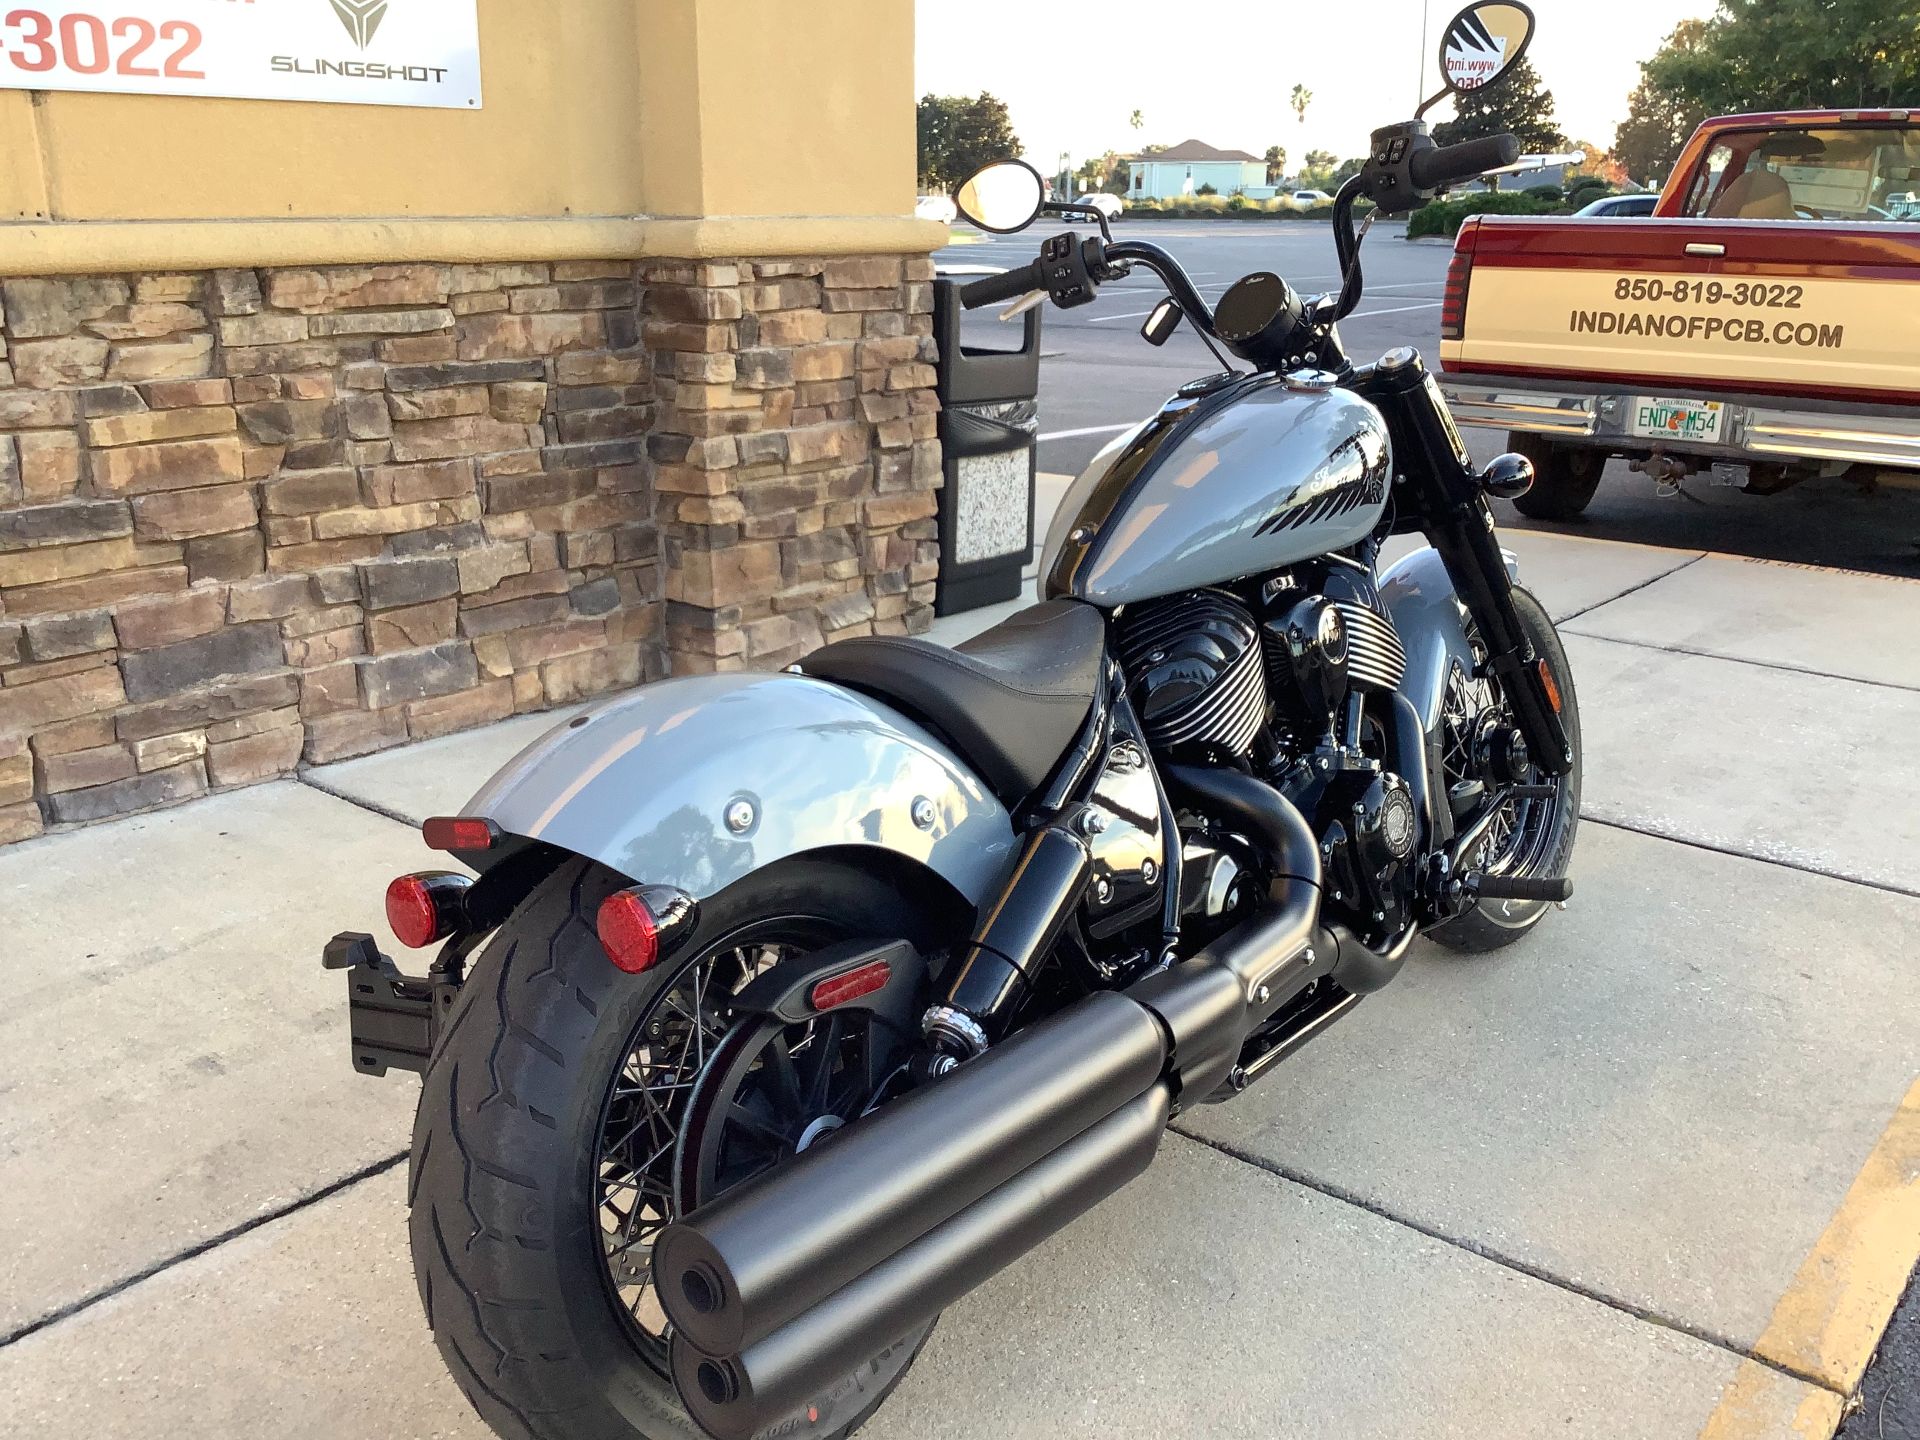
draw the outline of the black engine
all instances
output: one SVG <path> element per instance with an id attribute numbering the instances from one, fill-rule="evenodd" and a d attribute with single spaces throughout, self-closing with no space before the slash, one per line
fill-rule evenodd
<path id="1" fill-rule="evenodd" d="M 1119 630 L 1119 648 L 1133 706 L 1154 752 L 1170 763 L 1224 765 L 1254 773 L 1280 789 L 1308 818 L 1321 842 L 1328 902 L 1345 913 L 1357 931 L 1384 939 L 1411 919 L 1416 854 L 1420 843 L 1420 806 L 1407 781 L 1388 767 L 1393 748 L 1385 731 L 1395 713 L 1390 697 L 1405 674 L 1406 654 L 1365 570 L 1329 560 L 1312 566 L 1310 574 L 1274 576 L 1249 597 L 1223 589 L 1193 591 L 1129 608 Z M 1222 889 L 1195 874 L 1190 893 L 1211 896 L 1210 915 Z"/>

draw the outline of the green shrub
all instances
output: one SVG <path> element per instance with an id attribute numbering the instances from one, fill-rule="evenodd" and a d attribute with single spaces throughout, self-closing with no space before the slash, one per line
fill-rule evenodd
<path id="1" fill-rule="evenodd" d="M 1486 192 L 1428 204 L 1410 216 L 1407 233 L 1409 239 L 1432 235 L 1452 237 L 1457 234 L 1464 219 L 1475 214 L 1538 215 L 1560 212 L 1564 207 L 1556 200 L 1543 199 L 1526 192 Z"/>
<path id="2" fill-rule="evenodd" d="M 1598 176 L 1584 176 L 1577 179 L 1567 187 L 1566 202 L 1570 209 L 1577 210 L 1596 200 L 1615 193 L 1614 187 Z"/>
<path id="3" fill-rule="evenodd" d="M 1237 214 L 1248 209 L 1248 203 L 1243 194 L 1233 194 L 1227 201 L 1226 209 Z"/>
<path id="4" fill-rule="evenodd" d="M 1204 197 L 1211 196 L 1215 196 L 1219 193 L 1216 187 L 1209 183 L 1202 183 L 1195 191 L 1195 195 Z"/>

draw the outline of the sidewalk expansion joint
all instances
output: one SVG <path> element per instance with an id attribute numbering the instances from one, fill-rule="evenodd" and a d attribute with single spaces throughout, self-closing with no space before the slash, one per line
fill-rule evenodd
<path id="1" fill-rule="evenodd" d="M 1707 552 L 1701 552 L 1664 571 L 1615 594 L 1554 620 L 1555 629 L 1563 627 L 1569 622 L 1644 589 L 1697 563 L 1707 557 Z"/>
<path id="2" fill-rule="evenodd" d="M 410 1151 L 402 1151 L 369 1164 L 289 1202 L 249 1218 L 225 1230 L 163 1258 L 134 1273 L 0 1335 L 0 1350 L 74 1317 L 153 1278 L 258 1229 L 292 1215 L 395 1168 L 408 1159 Z"/>
<path id="3" fill-rule="evenodd" d="M 318 791 L 379 816 L 399 823 L 411 830 L 418 830 L 420 822 L 412 817 L 374 801 L 341 791 L 314 778 L 311 771 L 301 769 L 292 776 L 296 781 Z"/>
<path id="4" fill-rule="evenodd" d="M 1578 630 L 1566 631 L 1581 638 L 1631 648 L 1678 654 L 1727 663 L 1833 680 L 1839 682 L 1893 690 L 1909 694 L 1920 693 L 1920 685 L 1872 679 L 1854 675 L 1842 674 L 1784 662 L 1729 655 L 1690 646 L 1655 644 Z"/>
<path id="5" fill-rule="evenodd" d="M 1671 1330 L 1799 1382 L 1836 1394 L 1841 1393 L 1825 1379 L 1760 1355 L 1736 1341 L 1692 1323 L 1606 1293 L 1470 1239 L 1457 1236 L 1401 1214 L 1334 1183 L 1309 1177 L 1273 1160 L 1176 1128 L 1175 1133 L 1222 1155 L 1450 1247 L 1647 1324 Z"/>
<path id="6" fill-rule="evenodd" d="M 1920 899 L 1920 891 L 1894 882 L 1878 880 L 1840 871 L 1822 869 L 1815 865 L 1747 851 L 1681 835 L 1648 826 L 1600 816 L 1582 810 L 1580 822 L 1665 841 L 1686 847 L 1737 859 L 1777 867 L 1908 898 Z"/>

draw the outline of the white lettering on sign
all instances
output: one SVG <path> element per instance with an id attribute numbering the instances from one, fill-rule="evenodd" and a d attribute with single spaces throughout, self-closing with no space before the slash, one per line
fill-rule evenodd
<path id="1" fill-rule="evenodd" d="M 481 107 L 477 0 L 27 0 L 0 0 L 0 88 L 189 95 L 440 108 Z"/>

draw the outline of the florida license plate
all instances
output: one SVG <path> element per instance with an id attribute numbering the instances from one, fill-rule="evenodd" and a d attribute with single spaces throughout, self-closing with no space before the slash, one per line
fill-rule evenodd
<path id="1" fill-rule="evenodd" d="M 1719 402 L 1699 402 L 1648 397 L 1633 397 L 1628 433 L 1636 437 L 1687 441 L 1699 443 L 1713 443 L 1721 441 L 1725 406 Z"/>

